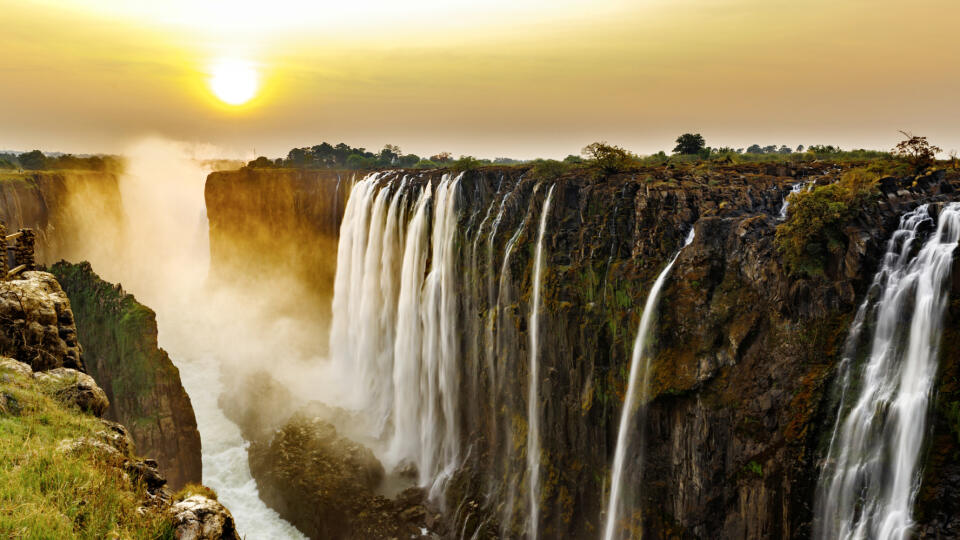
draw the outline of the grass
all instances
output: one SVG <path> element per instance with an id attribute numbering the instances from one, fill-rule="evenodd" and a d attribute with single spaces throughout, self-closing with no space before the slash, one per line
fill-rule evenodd
<path id="1" fill-rule="evenodd" d="M 122 469 L 100 450 L 82 447 L 72 453 L 57 449 L 63 440 L 81 437 L 97 438 L 97 433 L 105 430 L 105 426 L 97 419 L 58 402 L 52 395 L 54 387 L 25 376 L 0 369 L 0 394 L 15 399 L 19 406 L 19 413 L 0 412 L 0 538 L 47 539 L 86 539 L 123 538 L 140 539 L 173 538 L 172 524 L 167 516 L 152 510 L 138 511 L 146 499 L 146 490 L 142 485 L 132 482 Z"/>

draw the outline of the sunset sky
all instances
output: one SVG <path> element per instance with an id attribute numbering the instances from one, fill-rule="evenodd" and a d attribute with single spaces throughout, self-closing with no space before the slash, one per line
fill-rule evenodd
<path id="1" fill-rule="evenodd" d="M 711 146 L 826 144 L 887 149 L 897 143 L 899 128 L 924 135 L 946 150 L 960 149 L 960 1 L 830 0 L 789 1 L 767 0 L 358 0 L 337 2 L 170 0 L 166 1 L 78 0 L 22 1 L 0 0 L 0 97 L 4 110 L 0 127 L 0 149 L 119 153 L 134 139 L 148 134 L 214 145 L 230 156 L 283 155 L 290 147 L 342 141 L 374 150 L 389 142 L 420 155 L 443 151 L 487 157 L 562 157 L 595 140 L 608 140 L 644 154 L 671 149 L 673 138 L 686 131 L 702 132 Z M 259 82 L 256 97 L 242 105 L 227 105 L 211 92 L 209 81 L 213 68 L 225 61 L 251 66 Z"/>

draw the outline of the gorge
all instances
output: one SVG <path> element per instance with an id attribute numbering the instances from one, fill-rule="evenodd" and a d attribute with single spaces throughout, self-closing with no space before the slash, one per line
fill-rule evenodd
<path id="1" fill-rule="evenodd" d="M 134 152 L 123 175 L 76 182 L 79 197 L 47 195 L 34 205 L 35 192 L 3 183 L 7 227 L 36 226 L 44 262 L 89 260 L 92 266 L 54 270 L 69 294 L 93 270 L 156 311 L 157 340 L 178 370 L 203 447 L 180 452 L 202 457 L 203 481 L 216 490 L 246 537 L 392 537 L 401 533 L 449 538 L 543 538 L 706 537 L 736 538 L 879 537 L 882 526 L 871 517 L 898 508 L 901 520 L 888 537 L 949 535 L 958 525 L 947 509 L 939 511 L 928 501 L 959 489 L 952 461 L 957 454 L 955 341 L 939 338 L 957 333 L 956 196 L 960 172 L 946 167 L 906 176 L 879 176 L 870 199 L 852 209 L 823 253 L 821 273 L 792 275 L 777 247 L 778 226 L 795 218 L 794 196 L 845 183 L 851 165 L 830 163 L 728 164 L 705 169 L 653 167 L 630 174 L 541 176 L 529 167 L 484 167 L 473 170 L 391 170 L 362 174 L 343 171 L 274 169 L 206 170 L 180 148 L 151 144 Z M 895 443 L 905 468 L 857 473 L 863 460 L 885 463 Z M 69 193 L 74 183 L 43 180 L 40 193 Z M 81 335 L 93 320 L 71 293 Z M 876 413 L 890 434 L 861 433 Z M 91 343 L 85 350 L 107 360 L 112 348 Z M 873 487 L 899 477 L 897 495 Z M 892 404 L 876 412 L 878 392 Z M 333 485 L 339 497 L 319 496 Z"/>

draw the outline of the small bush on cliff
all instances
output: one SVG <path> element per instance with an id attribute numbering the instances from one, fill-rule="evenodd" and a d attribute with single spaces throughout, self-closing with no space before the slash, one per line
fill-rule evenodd
<path id="1" fill-rule="evenodd" d="M 595 142 L 585 147 L 582 152 L 588 158 L 587 163 L 588 167 L 598 173 L 604 175 L 609 175 L 632 170 L 637 166 L 638 162 L 637 156 L 625 149 L 615 145 L 611 145 L 604 142 Z"/>
<path id="2" fill-rule="evenodd" d="M 856 213 L 861 206 L 876 195 L 878 175 L 863 168 L 849 170 L 837 183 L 818 187 L 811 191 L 791 195 L 787 220 L 777 228 L 776 237 L 777 247 L 790 274 L 794 276 L 806 275 L 811 277 L 823 275 L 825 258 L 828 252 L 837 252 L 844 248 L 845 244 L 842 228 Z"/>
<path id="3" fill-rule="evenodd" d="M 538 159 L 534 161 L 529 174 L 534 178 L 540 180 L 555 180 L 573 168 L 573 164 L 563 161 Z"/>

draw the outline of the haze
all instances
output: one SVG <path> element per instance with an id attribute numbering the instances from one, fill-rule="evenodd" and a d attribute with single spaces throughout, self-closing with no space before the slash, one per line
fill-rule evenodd
<path id="1" fill-rule="evenodd" d="M 925 135 L 946 150 L 958 149 L 960 72 L 954 68 L 959 51 L 954 28 L 960 9 L 957 1 L 894 2 L 889 0 L 782 2 L 748 0 L 564 1 L 372 1 L 325 4 L 310 2 L 135 2 L 77 0 L 67 1 L 0 2 L 6 21 L 0 34 L 0 100 L 6 105 L 0 129 L 0 149 L 120 153 L 131 139 L 149 134 L 216 145 L 232 156 L 283 155 L 290 147 L 341 141 L 375 150 L 388 142 L 422 155 L 440 151 L 489 157 L 562 157 L 595 140 L 608 140 L 644 154 L 668 149 L 682 131 L 701 131 L 711 145 L 817 144 L 888 149 L 900 139 L 899 128 Z M 259 75 L 259 94 L 243 106 L 228 106 L 213 95 L 207 83 L 212 66 L 226 59 L 253 63 Z"/>

